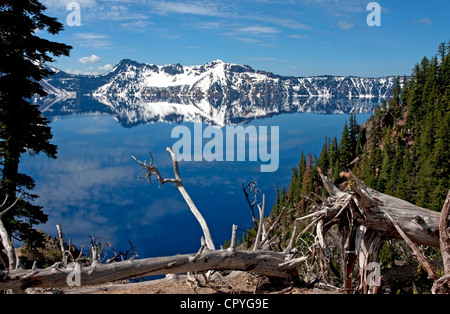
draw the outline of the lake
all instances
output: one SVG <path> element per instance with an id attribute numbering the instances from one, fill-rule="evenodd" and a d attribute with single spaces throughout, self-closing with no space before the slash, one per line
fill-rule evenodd
<path id="1" fill-rule="evenodd" d="M 75 245 L 89 244 L 89 234 L 102 241 L 108 239 L 116 251 L 129 249 L 128 239 L 136 246 L 141 258 L 191 253 L 199 249 L 202 230 L 174 185 L 167 184 L 162 187 L 156 182 L 139 179 L 144 173 L 130 156 L 149 161 L 149 149 L 153 152 L 154 162 L 163 176 L 173 178 L 172 160 L 166 148 L 179 140 L 171 137 L 172 130 L 178 126 L 184 126 L 194 131 L 196 123 L 186 122 L 177 124 L 165 123 L 143 124 L 127 128 L 122 127 L 113 116 L 102 114 L 68 116 L 55 120 L 51 123 L 55 144 L 59 146 L 58 159 L 52 160 L 42 156 L 24 156 L 21 165 L 21 172 L 31 175 L 36 181 L 35 193 L 41 197 L 35 203 L 44 206 L 44 212 L 49 215 L 48 223 L 37 227 L 52 235 L 56 235 L 56 223 L 62 226 L 67 241 L 70 237 Z M 303 113 L 290 113 L 248 122 L 244 126 L 266 127 L 279 126 L 279 169 L 274 172 L 260 172 L 261 161 L 230 162 L 180 161 L 180 173 L 186 189 L 208 223 L 216 248 L 231 238 L 232 225 L 236 224 L 241 232 L 252 225 L 250 209 L 242 191 L 242 184 L 256 180 L 259 189 L 266 194 L 266 216 L 270 211 L 275 199 L 276 187 L 289 186 L 293 166 L 297 166 L 301 151 L 318 155 L 326 137 L 340 136 L 345 122 L 349 120 L 349 114 L 330 115 Z M 371 114 L 357 114 L 358 123 L 364 123 Z"/>

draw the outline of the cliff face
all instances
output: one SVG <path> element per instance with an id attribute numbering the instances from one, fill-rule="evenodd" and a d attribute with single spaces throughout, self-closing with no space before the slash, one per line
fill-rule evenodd
<path id="1" fill-rule="evenodd" d="M 47 98 L 40 100 L 42 110 L 48 114 L 59 112 L 79 112 L 84 105 L 79 102 L 84 97 L 84 104 L 90 97 L 91 107 L 95 101 L 98 111 L 117 114 L 124 124 L 131 124 L 155 121 L 177 122 L 198 118 L 215 125 L 224 125 L 245 122 L 255 118 L 268 116 L 285 112 L 353 113 L 370 112 L 374 109 L 368 104 L 380 102 L 390 97 L 395 77 L 375 78 L 341 77 L 330 76 L 312 77 L 284 77 L 261 71 L 257 71 L 248 66 L 228 63 L 218 60 L 199 66 L 183 66 L 179 64 L 160 66 L 135 62 L 130 60 L 122 60 L 109 72 L 103 75 L 93 76 L 72 75 L 56 70 L 54 75 L 42 83 L 49 94 Z M 64 102 L 65 106 L 57 105 Z"/>

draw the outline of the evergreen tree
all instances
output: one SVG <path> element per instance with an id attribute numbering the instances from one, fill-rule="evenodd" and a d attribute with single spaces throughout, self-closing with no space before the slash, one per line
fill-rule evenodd
<path id="1" fill-rule="evenodd" d="M 397 77 L 394 84 L 393 91 L 392 90 L 393 95 L 391 99 L 389 104 L 391 113 L 394 119 L 397 120 L 400 116 L 401 113 L 400 108 L 401 100 L 400 96 L 401 90 L 400 81 L 400 77 Z"/>
<path id="2" fill-rule="evenodd" d="M 312 170 L 313 172 L 314 162 L 313 157 L 311 153 L 308 153 L 308 156 L 305 170 L 304 175 L 302 187 L 303 187 L 302 194 L 304 195 L 308 195 L 311 193 L 312 189 L 312 181 L 313 175 Z"/>
<path id="3" fill-rule="evenodd" d="M 351 162 L 354 154 L 353 152 L 354 150 L 352 146 L 351 135 L 347 122 L 345 124 L 339 144 L 339 161 L 338 165 L 339 171 L 342 171 L 347 169 L 347 165 Z M 356 144 L 353 146 L 356 147 Z"/>
<path id="4" fill-rule="evenodd" d="M 352 157 L 349 159 L 353 159 L 357 154 L 357 144 L 358 140 L 359 126 L 356 120 L 356 115 L 352 114 L 350 118 L 349 127 L 349 139 L 348 139 L 351 149 L 351 153 Z"/>
<path id="5" fill-rule="evenodd" d="M 339 147 L 337 139 L 337 137 L 333 137 L 333 138 L 330 144 L 329 153 L 329 161 L 331 172 L 331 176 L 333 180 L 337 179 L 339 174 L 340 169 L 339 160 Z"/>
<path id="6" fill-rule="evenodd" d="M 409 201 L 421 206 L 435 210 L 440 210 L 449 187 L 449 143 L 450 103 L 449 99 L 450 89 L 450 60 L 449 53 L 450 45 L 441 44 L 437 55 L 429 59 L 425 57 L 414 67 L 411 79 L 403 78 L 403 89 L 397 78 L 389 105 L 383 105 L 371 119 L 370 137 L 371 141 L 364 149 L 362 160 L 357 170 L 360 178 L 370 186 L 381 191 Z"/>
<path id="7" fill-rule="evenodd" d="M 45 96 L 46 94 L 39 82 L 43 78 L 49 76 L 52 72 L 45 67 L 45 63 L 53 61 L 53 57 L 65 55 L 69 55 L 71 47 L 63 44 L 50 41 L 37 36 L 38 31 L 45 31 L 53 35 L 58 33 L 64 28 L 56 19 L 44 15 L 45 8 L 38 0 L 2 0 L 0 5 L 0 148 L 2 175 L 0 182 L 0 202 L 8 196 L 7 205 L 11 204 L 19 191 L 24 197 L 14 209 L 8 212 L 2 219 L 7 229 L 15 238 L 27 242 L 34 241 L 40 233 L 33 230 L 33 225 L 44 222 L 48 219 L 40 206 L 32 205 L 29 201 L 34 200 L 37 196 L 30 193 L 34 186 L 33 178 L 19 172 L 20 157 L 25 153 L 38 154 L 43 153 L 52 158 L 56 158 L 57 147 L 51 143 L 52 136 L 48 120 L 43 117 L 37 106 L 32 104 L 29 100 L 35 95 Z"/>
<path id="8" fill-rule="evenodd" d="M 285 195 L 296 195 L 292 189 L 297 189 L 301 191 L 300 197 L 306 195 L 317 202 L 321 191 L 317 188 L 321 183 L 315 165 L 319 165 L 334 182 L 339 182 L 339 172 L 346 169 L 346 165 L 357 156 L 361 157 L 359 162 L 355 164 L 352 170 L 366 185 L 383 192 L 433 210 L 440 210 L 445 200 L 450 184 L 450 89 L 450 43 L 440 45 L 437 57 L 423 59 L 421 63 L 416 65 L 410 78 L 404 77 L 402 85 L 397 77 L 394 87 L 392 98 L 389 103 L 385 102 L 375 112 L 364 127 L 357 127 L 355 116 L 351 117 L 349 124 L 345 123 L 340 141 L 335 137 L 331 140 L 326 138 L 318 159 L 314 160 L 311 154 L 306 158 L 302 151 L 298 169 L 294 169 L 289 192 L 277 190 L 276 212 L 270 215 L 275 218 L 283 207 L 296 206 L 295 215 L 305 215 L 308 211 L 308 202 L 302 201 L 296 204 L 289 203 L 289 198 Z M 289 239 L 293 225 L 294 215 L 292 210 L 277 233 L 284 247 Z M 303 222 L 298 225 L 299 231 L 306 227 L 307 223 Z M 309 242 L 308 238 L 305 234 L 303 240 Z"/>
<path id="9" fill-rule="evenodd" d="M 306 157 L 303 151 L 302 150 L 300 157 L 298 171 L 298 177 L 300 181 L 300 186 L 304 185 L 303 184 L 303 179 L 305 174 L 306 168 Z"/>
<path id="10" fill-rule="evenodd" d="M 329 146 L 328 139 L 325 135 L 325 141 L 320 154 L 319 158 L 318 165 L 322 170 L 323 171 L 327 172 L 330 167 L 329 158 Z"/>

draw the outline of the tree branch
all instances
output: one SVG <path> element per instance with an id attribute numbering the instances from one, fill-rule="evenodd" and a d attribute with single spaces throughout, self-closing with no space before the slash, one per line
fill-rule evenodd
<path id="1" fill-rule="evenodd" d="M 305 261 L 305 258 L 290 259 L 286 254 L 280 252 L 264 251 L 241 251 L 221 250 L 217 251 L 203 250 L 195 254 L 181 255 L 143 259 L 106 264 L 97 264 L 92 266 L 79 268 L 79 272 L 81 286 L 102 284 L 106 282 L 111 282 L 124 279 L 175 273 L 200 272 L 209 270 L 224 271 L 230 270 L 247 271 L 272 277 L 287 278 L 298 278 L 296 267 Z M 7 289 L 24 289 L 32 287 L 51 288 L 68 288 L 67 281 L 68 276 L 73 272 L 73 268 L 60 268 L 54 267 L 43 269 L 28 270 L 0 271 L 0 290 Z"/>
<path id="2" fill-rule="evenodd" d="M 166 183 L 174 183 L 177 187 L 182 196 L 199 223 L 202 229 L 205 238 L 206 244 L 209 250 L 215 250 L 214 242 L 210 233 L 209 228 L 204 218 L 199 211 L 190 197 L 183 185 L 179 171 L 178 163 L 176 155 L 170 147 L 166 149 L 170 154 L 172 159 L 175 179 L 164 179 L 157 168 L 153 163 L 153 157 L 150 151 L 151 159 L 151 164 L 149 165 L 140 161 L 133 156 L 131 157 L 143 167 L 140 169 L 145 169 L 147 172 L 143 178 L 144 179 L 148 178 L 151 184 L 151 178 L 154 173 L 160 182 L 161 186 Z"/>
<path id="3" fill-rule="evenodd" d="M 444 270 L 445 275 L 450 276 L 450 242 L 449 227 L 450 203 L 450 189 L 447 196 L 447 197 L 442 210 L 440 219 L 439 224 L 439 229 L 440 243 L 441 253 L 443 258 Z"/>

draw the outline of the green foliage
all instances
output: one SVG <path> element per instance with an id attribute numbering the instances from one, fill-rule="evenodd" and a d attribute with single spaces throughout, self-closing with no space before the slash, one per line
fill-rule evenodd
<path id="1" fill-rule="evenodd" d="M 288 189 L 277 190 L 277 198 L 270 217 L 271 222 L 275 220 L 283 207 L 290 209 L 290 214 L 285 216 L 275 233 L 281 237 L 281 247 L 286 247 L 293 229 L 295 218 L 306 215 L 315 201 L 319 201 L 320 195 L 325 195 L 317 169 L 317 165 L 336 185 L 346 180 L 340 177 L 341 172 L 350 169 L 367 185 L 379 191 L 411 202 L 417 205 L 434 210 L 440 210 L 450 187 L 449 180 L 450 152 L 449 148 L 450 108 L 450 43 L 440 45 L 437 56 L 431 59 L 425 58 L 414 67 L 411 77 L 397 78 L 394 85 L 392 96 L 389 102 L 384 102 L 364 125 L 358 126 L 354 114 L 345 125 L 340 139 L 326 137 L 319 159 L 301 152 L 299 166 L 293 169 L 292 179 Z M 424 272 L 418 271 L 414 278 L 410 277 L 390 283 L 389 293 L 413 293 L 429 291 L 430 281 L 426 279 Z M 397 246 L 385 243 L 380 254 L 380 260 L 384 268 L 393 269 L 400 265 L 413 265 L 416 261 Z M 330 259 L 330 266 L 338 280 L 340 269 L 336 259 Z M 295 245 L 300 248 L 307 243 L 311 244 L 313 240 L 307 233 Z M 429 258 L 437 255 L 436 249 L 425 253 Z M 298 232 L 302 231 L 308 222 L 298 226 Z M 412 287 L 416 281 L 419 291 L 415 291 Z M 359 162 L 352 164 L 358 156 Z"/>
<path id="2" fill-rule="evenodd" d="M 450 107 L 449 97 L 450 93 L 450 64 L 449 45 L 441 44 L 438 55 L 430 59 L 425 57 L 421 62 L 414 67 L 410 80 L 403 79 L 403 88 L 400 84 L 400 78 L 397 78 L 393 91 L 393 96 L 389 104 L 381 107 L 369 121 L 371 141 L 363 152 L 361 164 L 355 170 L 360 178 L 373 188 L 390 195 L 404 199 L 420 206 L 435 210 L 440 210 L 445 199 L 449 186 L 449 147 Z"/>
<path id="3" fill-rule="evenodd" d="M 52 72 L 45 67 L 45 63 L 53 61 L 53 56 L 68 55 L 71 47 L 66 45 L 50 41 L 36 36 L 42 30 L 54 35 L 58 33 L 64 28 L 56 19 L 44 15 L 45 8 L 38 0 L 5 0 L 0 2 L 0 172 L 1 176 L 0 185 L 0 197 L 1 203 L 8 195 L 7 206 L 13 202 L 17 193 L 21 193 L 23 197 L 16 207 L 3 217 L 5 226 L 12 236 L 28 243 L 34 243 L 40 238 L 40 234 L 33 229 L 33 225 L 47 221 L 47 217 L 42 211 L 42 207 L 30 203 L 38 197 L 30 193 L 34 186 L 33 178 L 19 172 L 19 165 L 22 154 L 26 153 L 35 154 L 43 153 L 52 158 L 56 158 L 57 147 L 51 143 L 52 136 L 48 120 L 43 117 L 38 107 L 29 101 L 35 95 L 45 96 L 46 94 L 38 82 Z"/>

